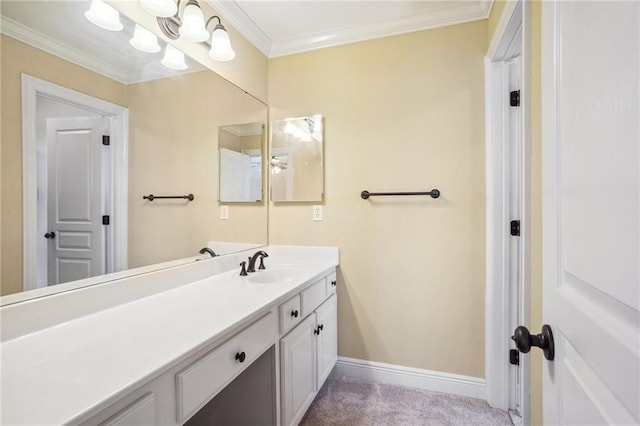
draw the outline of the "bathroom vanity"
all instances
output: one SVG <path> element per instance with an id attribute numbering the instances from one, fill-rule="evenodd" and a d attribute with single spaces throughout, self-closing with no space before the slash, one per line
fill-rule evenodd
<path id="1" fill-rule="evenodd" d="M 337 320 L 336 271 L 339 261 L 338 248 L 267 246 L 266 268 L 241 278 L 238 264 L 252 254 L 253 250 L 178 266 L 2 307 L 0 313 L 2 323 L 1 364 L 1 424 L 82 424 L 93 425 L 210 424 L 232 419 L 236 423 L 297 425 L 331 371 L 337 359 Z"/>

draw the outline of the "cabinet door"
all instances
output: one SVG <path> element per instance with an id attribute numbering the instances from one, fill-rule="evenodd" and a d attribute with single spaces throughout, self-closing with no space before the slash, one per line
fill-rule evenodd
<path id="1" fill-rule="evenodd" d="M 316 390 L 319 390 L 330 373 L 334 366 L 337 360 L 337 296 L 334 294 L 316 310 L 316 316 L 317 326 L 320 330 L 317 336 L 317 385 Z"/>
<path id="2" fill-rule="evenodd" d="M 282 423 L 286 425 L 297 424 L 300 420 L 313 400 L 316 388 L 315 377 L 316 373 L 315 360 L 316 343 L 315 326 L 315 316 L 311 315 L 297 326 L 280 341 L 281 370 Z"/>

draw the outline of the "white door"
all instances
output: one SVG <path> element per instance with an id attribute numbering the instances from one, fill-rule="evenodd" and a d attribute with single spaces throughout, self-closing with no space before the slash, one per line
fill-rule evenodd
<path id="1" fill-rule="evenodd" d="M 103 210 L 102 137 L 105 127 L 104 118 L 55 118 L 47 120 L 47 135 L 48 201 L 47 215 L 48 229 L 44 237 L 48 239 L 48 284 L 52 285 L 90 277 L 105 273 L 104 225 L 102 223 Z"/>
<path id="2" fill-rule="evenodd" d="M 614 424 L 627 425 L 640 423 L 640 213 L 639 109 L 640 1 L 623 2 L 557 1 L 543 3 L 543 117 L 543 238 L 544 322 L 552 327 L 555 343 L 555 359 L 543 364 L 544 394 L 544 423 L 550 425 Z"/>

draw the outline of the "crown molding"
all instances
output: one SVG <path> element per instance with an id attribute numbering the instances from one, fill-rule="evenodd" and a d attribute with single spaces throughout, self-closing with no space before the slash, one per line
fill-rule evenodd
<path id="1" fill-rule="evenodd" d="M 0 22 L 0 32 L 27 44 L 80 66 L 117 81 L 126 84 L 132 78 L 126 71 L 116 68 L 112 65 L 95 58 L 89 57 L 84 53 L 72 47 L 63 44 L 47 36 L 6 17 L 2 16 Z"/>
<path id="2" fill-rule="evenodd" d="M 244 11 L 235 0 L 206 0 L 206 2 L 219 13 L 221 17 L 225 20 L 251 43 L 255 47 L 262 52 L 266 56 L 269 58 L 272 46 L 272 41 L 262 30 Z"/>
<path id="3" fill-rule="evenodd" d="M 480 4 L 482 8 L 485 12 L 486 14 L 486 18 L 489 18 L 490 15 L 494 4 L 494 0 L 480 0 Z M 516 1 L 518 0 L 513 0 Z"/>
<path id="4" fill-rule="evenodd" d="M 302 38 L 282 42 L 274 43 L 269 56 L 272 58 L 362 41 L 436 28 L 486 19 L 488 15 L 486 4 L 491 8 L 491 0 L 487 1 L 472 1 L 456 2 L 441 8 L 411 15 L 404 18 L 394 19 L 387 22 L 352 27 L 318 33 Z"/>
<path id="5" fill-rule="evenodd" d="M 389 22 L 350 27 L 318 33 L 312 35 L 280 42 L 271 40 L 262 30 L 244 11 L 238 4 L 236 0 L 206 0 L 221 16 L 253 45 L 269 58 L 282 56 L 372 39 L 396 35 L 485 19 L 489 17 L 494 0 L 458 1 L 437 9 L 415 14 L 399 19 L 395 19 Z"/>

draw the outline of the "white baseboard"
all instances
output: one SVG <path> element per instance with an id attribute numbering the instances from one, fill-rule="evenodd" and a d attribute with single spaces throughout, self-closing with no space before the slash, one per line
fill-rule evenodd
<path id="1" fill-rule="evenodd" d="M 334 372 L 335 374 L 388 384 L 410 387 L 486 400 L 487 396 L 486 383 L 485 379 L 449 373 L 421 369 L 344 357 L 338 357 Z"/>

